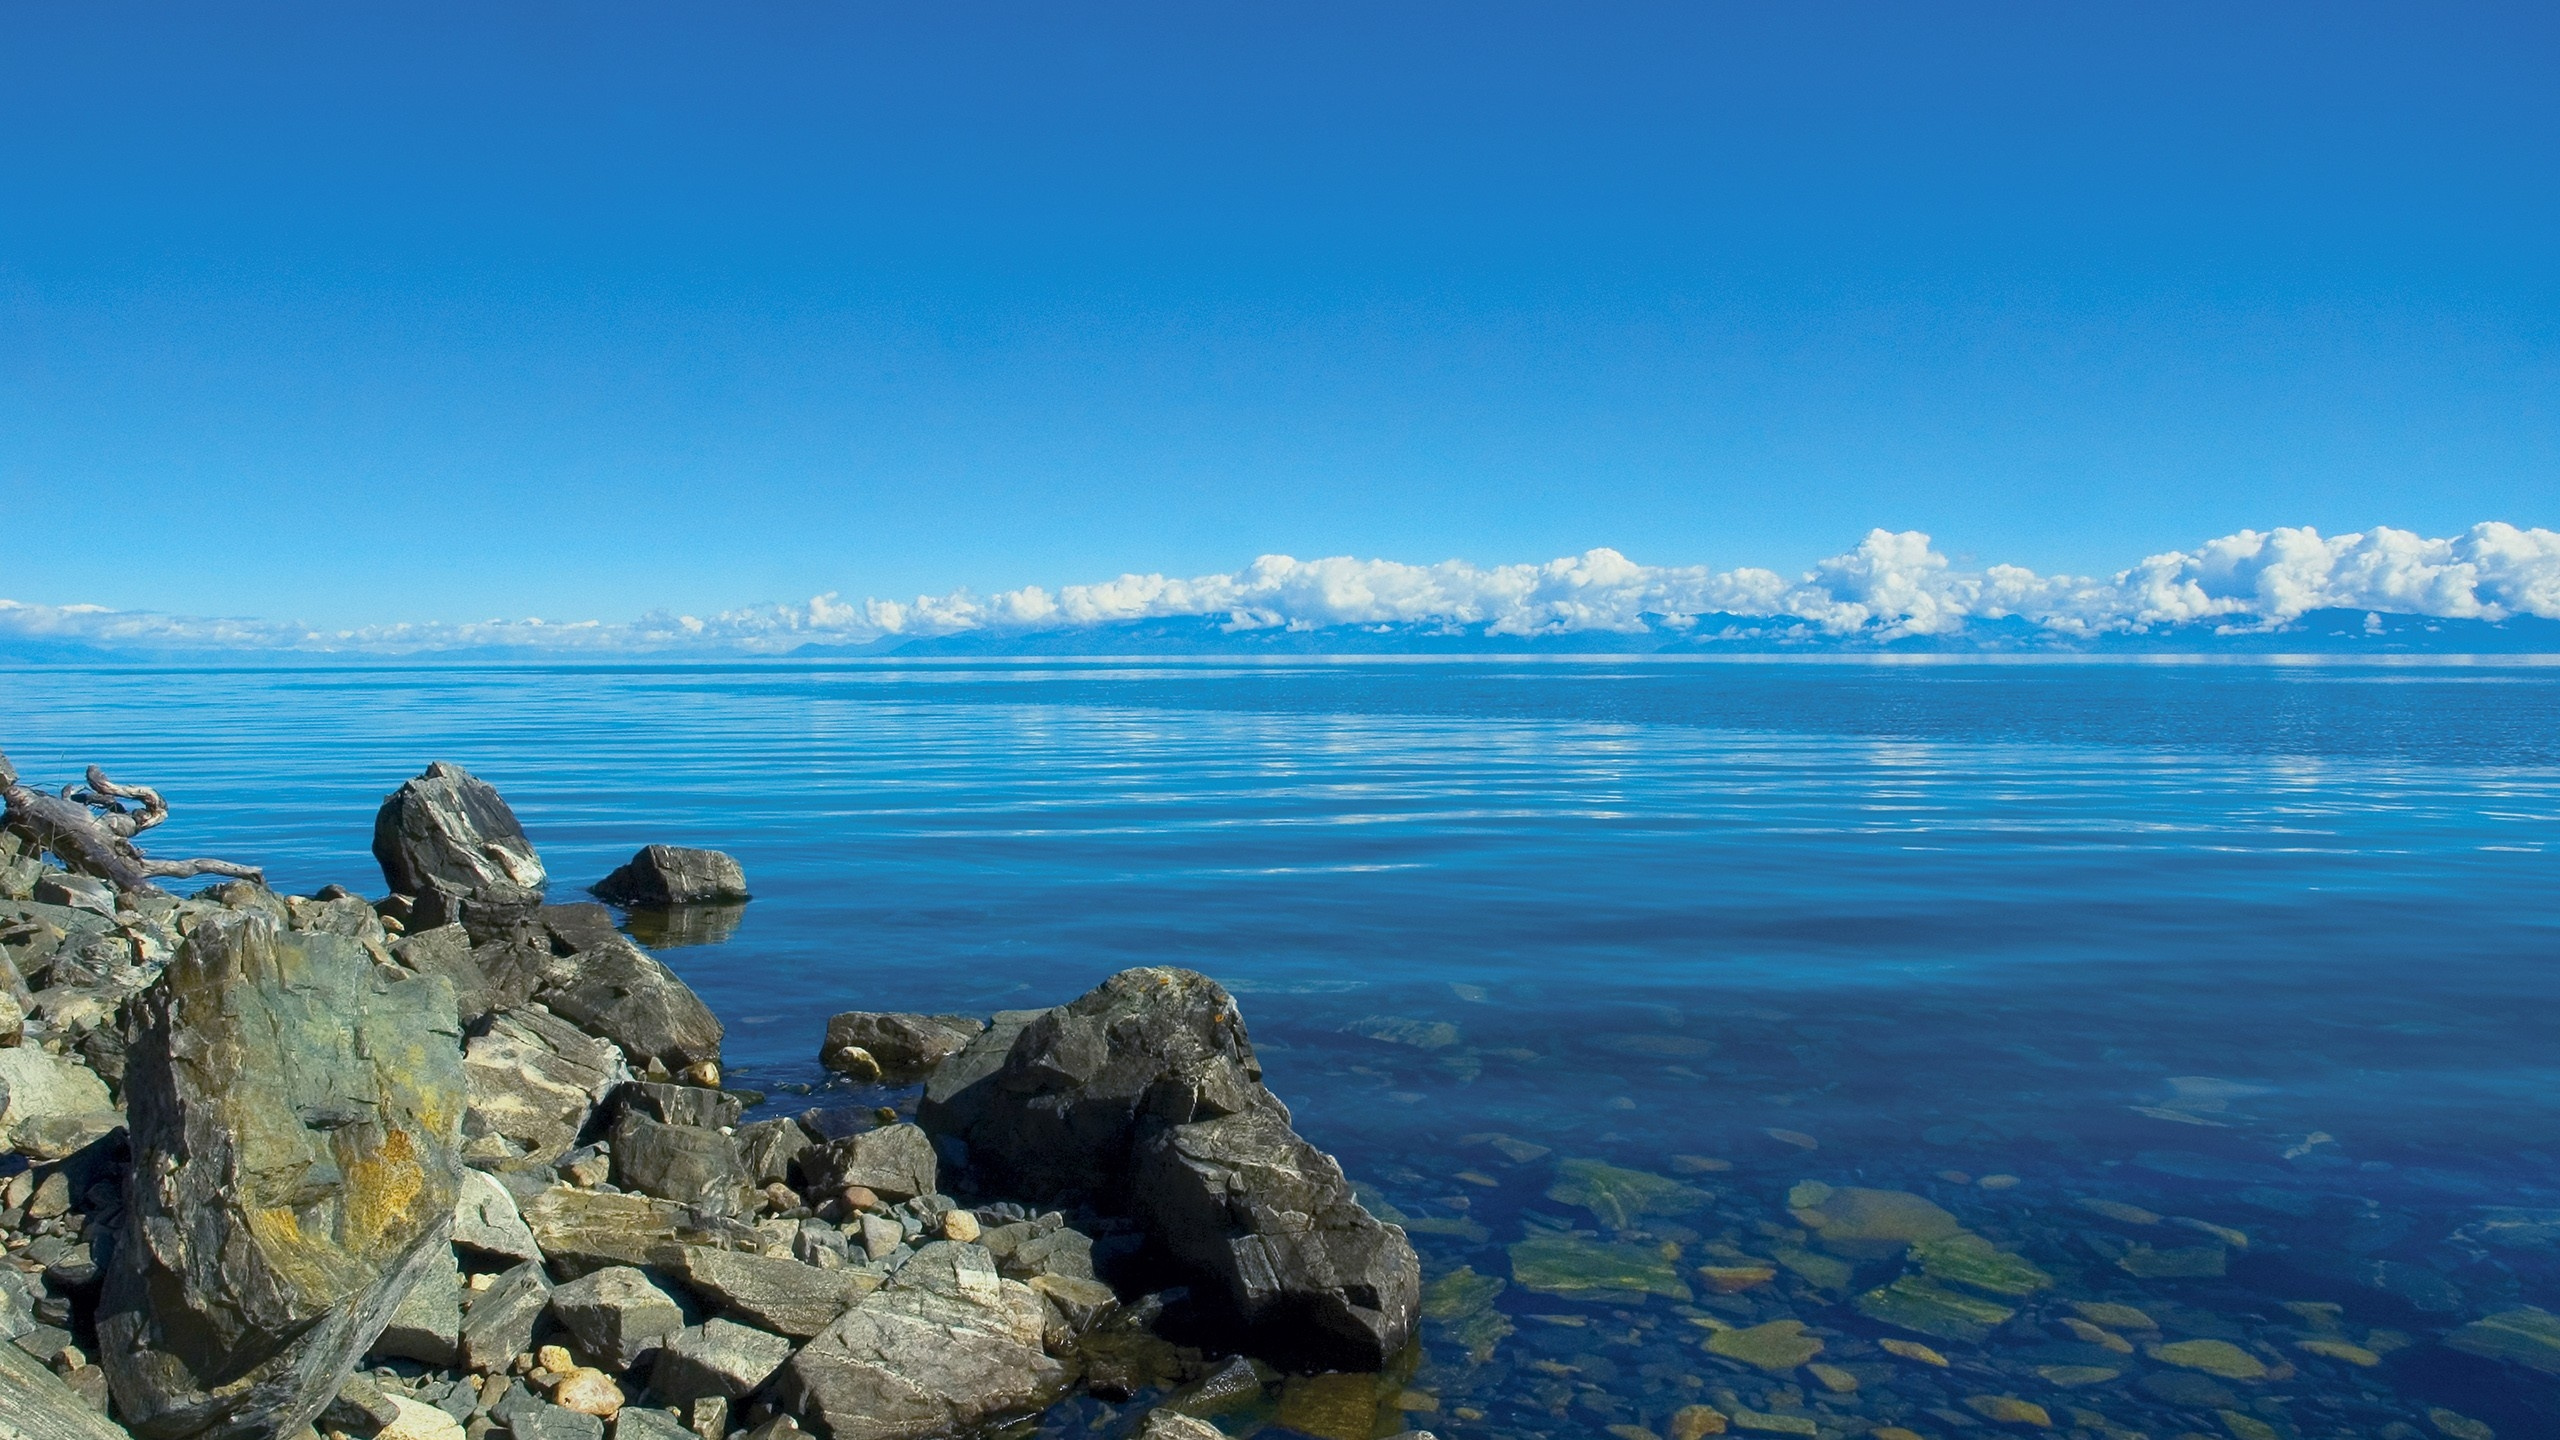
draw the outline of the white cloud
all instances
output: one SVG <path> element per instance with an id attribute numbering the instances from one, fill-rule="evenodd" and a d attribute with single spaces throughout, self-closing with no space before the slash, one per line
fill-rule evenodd
<path id="1" fill-rule="evenodd" d="M 0 640 L 85 646 L 107 651 L 276 651 L 362 655 L 487 650 L 545 653 L 783 653 L 811 643 L 838 645 L 979 631 L 1022 632 L 1148 619 L 1205 617 L 1230 630 L 1400 625 L 1522 636 L 1687 630 L 1711 614 L 1795 620 L 1828 637 L 1892 638 L 1954 634 L 1972 620 L 2023 619 L 2064 638 L 2204 622 L 2226 630 L 2277 629 L 2313 610 L 2336 608 L 2491 621 L 2524 615 L 2560 620 L 2560 532 L 2490 522 L 2442 540 L 2384 527 L 2326 538 L 2306 527 L 2245 531 L 2146 559 L 2107 579 L 2041 574 L 2010 564 L 1960 571 L 1921 532 L 1873 530 L 1854 548 L 1790 579 L 1769 569 L 1647 566 L 1608 548 L 1538 564 L 1499 565 L 1263 556 L 1239 572 L 1184 578 L 1136 574 L 1050 591 L 1034 585 L 981 598 L 963 590 L 905 601 L 828 595 L 701 616 L 654 613 L 628 623 L 510 620 L 329 630 L 254 620 L 207 619 L 0 600 Z"/>

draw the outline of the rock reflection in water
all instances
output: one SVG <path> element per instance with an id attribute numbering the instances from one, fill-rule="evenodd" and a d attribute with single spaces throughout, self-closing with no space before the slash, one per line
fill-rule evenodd
<path id="1" fill-rule="evenodd" d="M 719 944 L 735 938 L 747 908 L 746 902 L 639 908 L 628 911 L 625 923 L 632 936 L 649 949 L 664 949 Z"/>

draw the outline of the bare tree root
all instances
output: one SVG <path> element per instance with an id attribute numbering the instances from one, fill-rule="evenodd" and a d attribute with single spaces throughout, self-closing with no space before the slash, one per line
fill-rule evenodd
<path id="1" fill-rule="evenodd" d="M 264 882 L 260 868 L 215 859 L 155 860 L 144 856 L 131 838 L 164 822 L 170 810 L 162 796 L 150 787 L 118 785 L 95 766 L 87 768 L 85 790 L 66 786 L 60 796 L 48 795 L 22 784 L 4 755 L 0 755 L 0 794 L 5 794 L 6 808 L 0 819 L 50 853 L 71 872 L 106 880 L 126 895 L 161 893 L 154 881 L 212 875 Z M 140 810 L 127 809 L 126 801 L 138 803 Z"/>

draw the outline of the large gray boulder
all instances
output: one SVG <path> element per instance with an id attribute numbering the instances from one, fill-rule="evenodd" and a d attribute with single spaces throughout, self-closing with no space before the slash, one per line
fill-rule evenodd
<path id="1" fill-rule="evenodd" d="M 1223 1298 L 1243 1343 L 1269 1360 L 1318 1368 L 1378 1369 L 1410 1341 L 1419 1305 L 1419 1264 L 1402 1229 L 1379 1222 L 1358 1203 L 1336 1162 L 1295 1135 L 1287 1108 L 1264 1085 L 1238 1006 L 1216 982 L 1188 970 L 1149 968 L 1122 972 L 1067 1006 L 1021 1018 L 1004 1016 L 929 1081 L 919 1118 L 926 1129 L 962 1140 L 983 1188 L 1037 1203 L 1091 1206 L 1140 1219 L 1152 1245 L 1206 1283 L 1206 1294 Z"/>
<path id="2" fill-rule="evenodd" d="M 828 1440 L 914 1440 L 970 1432 L 1044 1408 L 1068 1389 L 1068 1371 L 1042 1348 L 1048 1305 L 1025 1283 L 1001 1278 L 992 1257 L 976 1245 L 937 1241 L 920 1249 L 886 1285 L 863 1300 L 796 1353 L 771 1384 L 780 1405 Z"/>
<path id="3" fill-rule="evenodd" d="M 442 980 L 380 966 L 356 940 L 323 932 L 280 932 L 263 916 L 203 920 L 157 983 L 134 1000 L 126 1084 L 134 1164 L 96 1328 L 119 1414 L 145 1440 L 198 1436 L 243 1440 L 293 1432 L 321 1410 L 421 1277 L 450 1261 L 447 1239 L 459 1187 L 459 1132 L 466 1101 L 451 988 Z"/>
<path id="4" fill-rule="evenodd" d="M 377 813 L 372 849 L 392 893 L 412 897 L 416 928 L 459 921 L 477 930 L 527 914 L 539 904 L 548 874 L 517 818 L 495 789 L 457 766 L 439 760 L 387 797 Z"/>
<path id="5" fill-rule="evenodd" d="M 723 852 L 651 844 L 590 889 L 601 899 L 624 906 L 656 906 L 740 902 L 750 898 L 739 862 Z"/>

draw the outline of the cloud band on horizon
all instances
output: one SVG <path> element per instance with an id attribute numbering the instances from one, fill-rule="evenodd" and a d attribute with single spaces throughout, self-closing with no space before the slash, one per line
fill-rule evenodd
<path id="1" fill-rule="evenodd" d="M 103 650 L 395 655 L 494 649 L 540 654 L 758 654 L 980 632 L 1033 633 L 1151 619 L 1206 618 L 1231 631 L 1410 625 L 1509 637 L 1688 632 L 1713 615 L 1799 621 L 1814 642 L 1951 636 L 1973 621 L 2025 621 L 2062 641 L 2201 624 L 2232 632 L 2269 632 L 2314 611 L 2335 609 L 2494 622 L 2520 616 L 2560 620 L 2560 532 L 2489 521 L 2446 539 L 2383 527 L 2325 538 L 2306 526 L 2244 531 L 2148 558 L 2107 579 L 2042 574 L 2011 564 L 1959 571 L 1924 532 L 1873 530 L 1855 547 L 1791 579 L 1769 569 L 1642 565 L 1606 547 L 1545 563 L 1484 566 L 1453 560 L 1425 566 L 1378 559 L 1262 557 L 1240 571 L 1181 579 L 1152 574 L 1061 587 L 847 602 L 831 592 L 798 604 L 763 604 L 701 617 L 655 612 L 630 622 L 507 620 L 326 629 L 262 620 L 202 618 L 0 599 L 0 639 L 74 644 Z"/>

